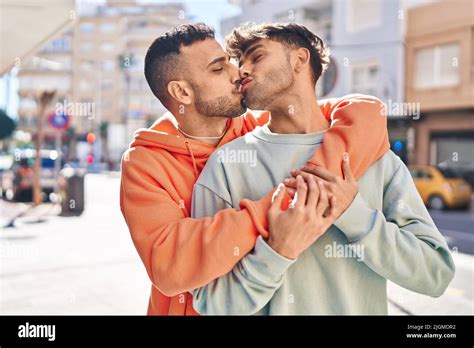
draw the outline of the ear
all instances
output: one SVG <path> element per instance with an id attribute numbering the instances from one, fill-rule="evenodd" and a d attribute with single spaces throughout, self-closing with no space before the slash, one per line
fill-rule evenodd
<path id="1" fill-rule="evenodd" d="M 295 72 L 299 73 L 304 70 L 310 63 L 310 51 L 306 48 L 301 47 L 297 51 L 296 49 L 295 60 L 295 68 L 294 66 Z"/>
<path id="2" fill-rule="evenodd" d="M 190 105 L 192 101 L 193 95 L 192 89 L 186 81 L 170 81 L 167 86 L 167 89 L 169 93 L 179 104 Z"/>

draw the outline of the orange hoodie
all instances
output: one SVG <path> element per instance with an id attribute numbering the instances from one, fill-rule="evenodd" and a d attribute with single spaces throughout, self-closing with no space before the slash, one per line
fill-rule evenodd
<path id="1" fill-rule="evenodd" d="M 229 272 L 240 259 L 253 249 L 258 235 L 268 236 L 267 225 L 267 212 L 271 202 L 271 192 L 259 201 L 242 200 L 240 211 L 228 209 L 218 212 L 215 216 L 192 220 L 189 213 L 193 186 L 211 154 L 217 147 L 184 137 L 178 130 L 176 120 L 171 116 L 164 116 L 148 129 L 141 129 L 136 132 L 134 140 L 122 158 L 122 172 L 120 194 L 121 210 L 128 226 L 135 246 L 145 266 L 152 285 L 147 315 L 197 315 L 192 306 L 192 297 L 187 291 L 200 287 Z M 318 102 L 324 114 L 331 122 L 331 127 L 325 135 L 323 144 L 318 148 L 309 163 L 325 167 L 332 172 L 342 176 L 341 166 L 343 153 L 348 151 L 353 172 L 357 178 L 389 149 L 386 121 L 381 102 L 374 97 L 359 95 L 350 95 L 343 98 L 328 99 Z M 256 126 L 265 124 L 269 117 L 268 112 L 248 112 L 241 117 L 228 120 L 228 128 L 218 147 L 253 130 Z M 221 245 L 231 245 L 241 251 L 238 255 L 229 255 Z"/>

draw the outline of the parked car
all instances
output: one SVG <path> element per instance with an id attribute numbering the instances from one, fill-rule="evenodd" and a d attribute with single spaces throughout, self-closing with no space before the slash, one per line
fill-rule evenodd
<path id="1" fill-rule="evenodd" d="M 457 177 L 462 177 L 465 181 L 469 183 L 472 189 L 474 186 L 474 162 L 466 162 L 458 161 L 456 162 L 450 162 L 452 163 L 444 162 L 440 163 L 437 167 L 442 170 L 444 169 L 448 169 L 456 174 Z"/>
<path id="2" fill-rule="evenodd" d="M 36 151 L 31 149 L 16 150 L 13 163 L 10 169 L 6 170 L 2 173 L 2 192 L 7 200 L 28 201 L 32 201 L 33 166 L 34 161 L 36 157 Z M 41 162 L 40 183 L 43 191 L 47 199 L 53 191 L 56 182 L 55 173 L 55 163 L 58 156 L 57 151 L 53 150 L 40 150 Z"/>
<path id="3" fill-rule="evenodd" d="M 439 210 L 449 208 L 469 208 L 472 191 L 470 185 L 454 171 L 449 168 L 445 168 L 430 166 L 415 165 L 409 167 L 412 176 L 418 191 L 427 207 L 433 209 Z"/>

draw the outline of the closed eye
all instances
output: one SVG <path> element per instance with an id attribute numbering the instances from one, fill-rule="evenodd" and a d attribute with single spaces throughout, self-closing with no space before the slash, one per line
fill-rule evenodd
<path id="1" fill-rule="evenodd" d="M 261 57 L 263 57 L 263 55 L 256 55 L 258 56 L 254 57 L 253 62 L 258 62 L 256 61 L 260 60 Z"/>
<path id="2" fill-rule="evenodd" d="M 219 72 L 223 71 L 223 68 L 218 68 L 220 69 L 211 70 L 214 72 Z"/>

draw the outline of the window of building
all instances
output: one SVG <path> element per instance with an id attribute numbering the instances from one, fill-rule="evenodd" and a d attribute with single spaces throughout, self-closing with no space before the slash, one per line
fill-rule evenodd
<path id="1" fill-rule="evenodd" d="M 377 27 L 381 25 L 382 13 L 382 0 L 348 0 L 347 13 L 347 30 L 351 32 L 355 32 Z"/>
<path id="2" fill-rule="evenodd" d="M 367 62 L 354 64 L 351 68 L 350 81 L 350 85 L 352 93 L 360 93 L 372 95 L 377 95 L 377 84 L 379 77 L 380 71 L 380 67 L 377 61 L 368 61 Z"/>
<path id="3" fill-rule="evenodd" d="M 101 80 L 101 86 L 102 90 L 107 90 L 112 89 L 113 85 L 114 85 L 112 80 L 108 79 L 105 79 Z"/>
<path id="4" fill-rule="evenodd" d="M 93 70 L 94 65 L 92 61 L 88 60 L 83 60 L 81 63 L 81 69 L 85 71 L 89 71 Z"/>
<path id="5" fill-rule="evenodd" d="M 87 91 L 91 90 L 92 86 L 92 85 L 89 81 L 85 79 L 81 79 L 79 83 L 79 87 L 81 91 Z"/>
<path id="6" fill-rule="evenodd" d="M 113 102 L 111 100 L 107 99 L 108 100 L 103 100 L 99 103 L 98 103 L 100 108 L 104 110 L 108 110 L 112 108 Z"/>
<path id="7" fill-rule="evenodd" d="M 83 52 L 89 52 L 93 50 L 94 46 L 92 42 L 85 42 L 80 44 L 80 50 Z"/>
<path id="8" fill-rule="evenodd" d="M 103 71 L 112 71 L 114 68 L 114 61 L 110 60 L 106 60 L 101 63 Z"/>
<path id="9" fill-rule="evenodd" d="M 134 77 L 130 79 L 130 89 L 133 91 L 140 91 L 148 89 L 146 80 L 142 77 Z"/>
<path id="10" fill-rule="evenodd" d="M 137 21 L 134 21 L 129 23 L 128 25 L 128 29 L 133 31 L 134 30 L 146 28 L 148 25 L 149 27 L 149 21 L 147 20 L 141 20 Z"/>
<path id="11" fill-rule="evenodd" d="M 51 41 L 45 46 L 44 51 L 47 52 L 66 52 L 71 50 L 71 38 L 69 37 L 61 37 L 63 38 L 58 38 Z"/>
<path id="12" fill-rule="evenodd" d="M 451 43 L 420 49 L 415 52 L 415 62 L 414 87 L 418 89 L 445 87 L 453 86 L 459 83 L 459 43 Z"/>
<path id="13" fill-rule="evenodd" d="M 105 33 L 109 33 L 115 31 L 116 27 L 117 26 L 113 23 L 103 23 L 100 28 L 101 31 Z"/>
<path id="14" fill-rule="evenodd" d="M 92 33 L 90 32 L 94 31 L 94 27 L 95 27 L 94 23 L 89 22 L 85 22 L 81 24 L 80 23 L 80 28 L 79 28 L 81 33 Z"/>
<path id="15" fill-rule="evenodd" d="M 101 51 L 106 52 L 110 52 L 114 50 L 114 46 L 113 43 L 107 42 L 103 43 L 102 43 L 100 47 Z"/>
<path id="16" fill-rule="evenodd" d="M 20 98 L 19 103 L 20 108 L 25 109 L 35 109 L 37 108 L 37 104 L 34 98 L 30 97 L 22 97 L 24 98 Z"/>

